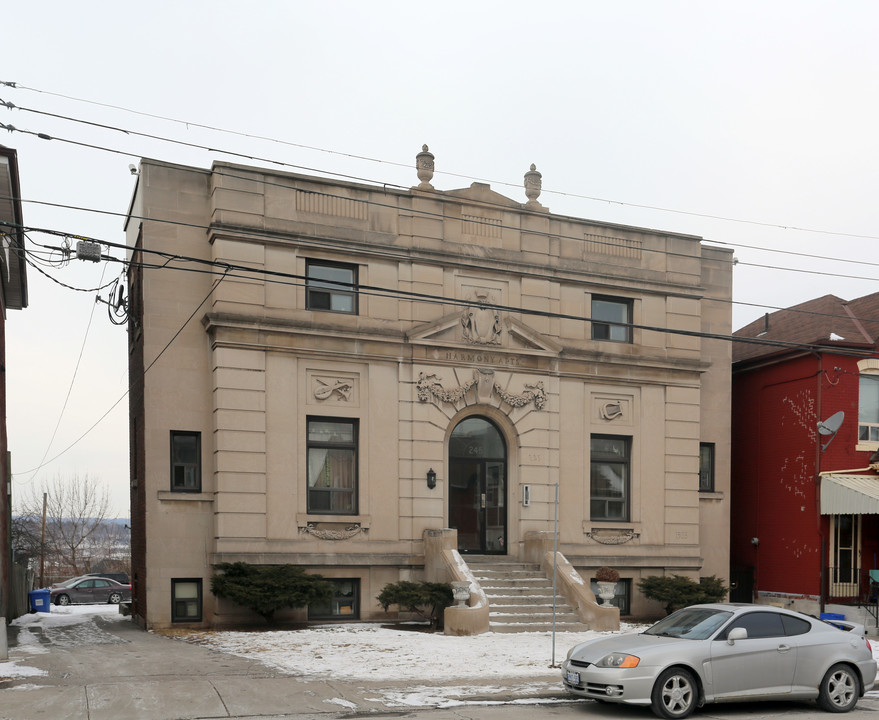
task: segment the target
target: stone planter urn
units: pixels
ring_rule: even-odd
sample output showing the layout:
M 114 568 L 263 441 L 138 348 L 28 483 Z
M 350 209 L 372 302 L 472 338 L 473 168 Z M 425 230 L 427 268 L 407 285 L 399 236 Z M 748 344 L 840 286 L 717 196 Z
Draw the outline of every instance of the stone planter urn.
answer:
M 470 581 L 451 581 L 453 596 L 457 607 L 465 607 L 470 597 Z
M 601 606 L 612 606 L 611 600 L 615 597 L 615 592 L 616 582 L 602 581 L 597 581 L 598 591 L 598 595 L 602 601 Z
M 619 572 L 607 566 L 601 566 L 595 573 L 595 578 L 598 589 L 598 596 L 604 601 L 600 604 L 605 607 L 612 606 L 611 600 L 614 598 L 616 584 L 619 579 Z

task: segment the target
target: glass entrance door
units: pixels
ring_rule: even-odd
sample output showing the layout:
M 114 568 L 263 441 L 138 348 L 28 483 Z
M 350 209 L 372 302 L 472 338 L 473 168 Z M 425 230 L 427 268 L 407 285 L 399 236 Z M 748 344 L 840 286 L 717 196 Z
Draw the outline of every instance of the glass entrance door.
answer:
M 473 417 L 464 420 L 455 428 L 450 439 L 450 459 L 449 526 L 458 530 L 458 548 L 461 553 L 505 554 L 507 545 L 507 527 L 506 448 L 501 434 L 493 424 L 483 418 Z

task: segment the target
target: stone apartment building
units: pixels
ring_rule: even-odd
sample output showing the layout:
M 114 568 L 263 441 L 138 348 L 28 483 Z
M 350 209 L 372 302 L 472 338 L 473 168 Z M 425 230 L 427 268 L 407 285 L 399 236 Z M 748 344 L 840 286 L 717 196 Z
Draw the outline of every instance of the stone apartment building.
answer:
M 608 564 L 620 571 L 616 602 L 624 614 L 645 615 L 657 610 L 636 591 L 639 577 L 667 573 L 728 577 L 729 531 L 730 344 L 717 338 L 731 333 L 731 252 L 704 245 L 698 237 L 555 215 L 540 202 L 541 176 L 533 167 L 525 174 L 523 203 L 481 184 L 446 191 L 432 187 L 434 158 L 425 146 L 416 159 L 418 186 L 398 189 L 217 162 L 209 170 L 143 159 L 126 227 L 130 263 L 131 479 L 134 614 L 146 627 L 229 624 L 247 618 L 247 612 L 210 594 L 210 579 L 218 562 L 294 563 L 333 580 L 337 595 L 329 605 L 290 612 L 291 619 L 386 619 L 375 597 L 389 581 L 424 578 L 426 535 L 448 528 L 462 557 L 524 558 L 527 538 L 552 536 L 558 519 L 558 548 L 587 581 L 596 567 Z

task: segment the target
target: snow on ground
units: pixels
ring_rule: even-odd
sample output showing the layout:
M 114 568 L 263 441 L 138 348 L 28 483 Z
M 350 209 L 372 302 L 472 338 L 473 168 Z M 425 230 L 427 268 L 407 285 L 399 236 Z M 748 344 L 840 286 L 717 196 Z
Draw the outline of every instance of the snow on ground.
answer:
M 477 677 L 485 681 L 558 676 L 558 667 L 552 667 L 553 654 L 552 633 L 546 632 L 505 634 L 489 633 L 476 636 L 452 636 L 415 630 L 395 629 L 367 623 L 319 626 L 301 630 L 255 631 L 195 631 L 178 637 L 226 653 L 257 660 L 276 669 L 305 678 L 333 676 L 342 668 L 347 679 L 378 681 L 421 681 L 443 683 Z M 555 664 L 559 664 L 574 644 L 606 633 L 589 631 L 580 633 L 557 633 L 555 640 Z M 647 626 L 623 624 L 621 632 L 635 632 Z

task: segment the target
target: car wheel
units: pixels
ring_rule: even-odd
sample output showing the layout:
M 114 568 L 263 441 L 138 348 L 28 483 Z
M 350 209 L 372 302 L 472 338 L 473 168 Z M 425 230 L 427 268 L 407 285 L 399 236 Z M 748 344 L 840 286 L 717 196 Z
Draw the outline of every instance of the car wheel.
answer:
M 115 592 L 110 594 L 108 601 L 109 604 L 118 604 L 122 601 L 122 597 L 120 593 Z
M 658 677 L 651 694 L 651 709 L 659 718 L 679 719 L 688 717 L 694 710 L 698 701 L 698 690 L 694 677 L 688 670 L 681 668 L 669 668 Z
M 65 594 L 62 594 L 57 597 L 56 601 L 56 605 L 63 606 L 71 605 L 69 596 Z
M 857 673 L 850 666 L 843 664 L 838 664 L 831 667 L 824 676 L 820 684 L 818 702 L 820 708 L 829 712 L 848 712 L 854 708 L 860 695 L 860 683 Z

